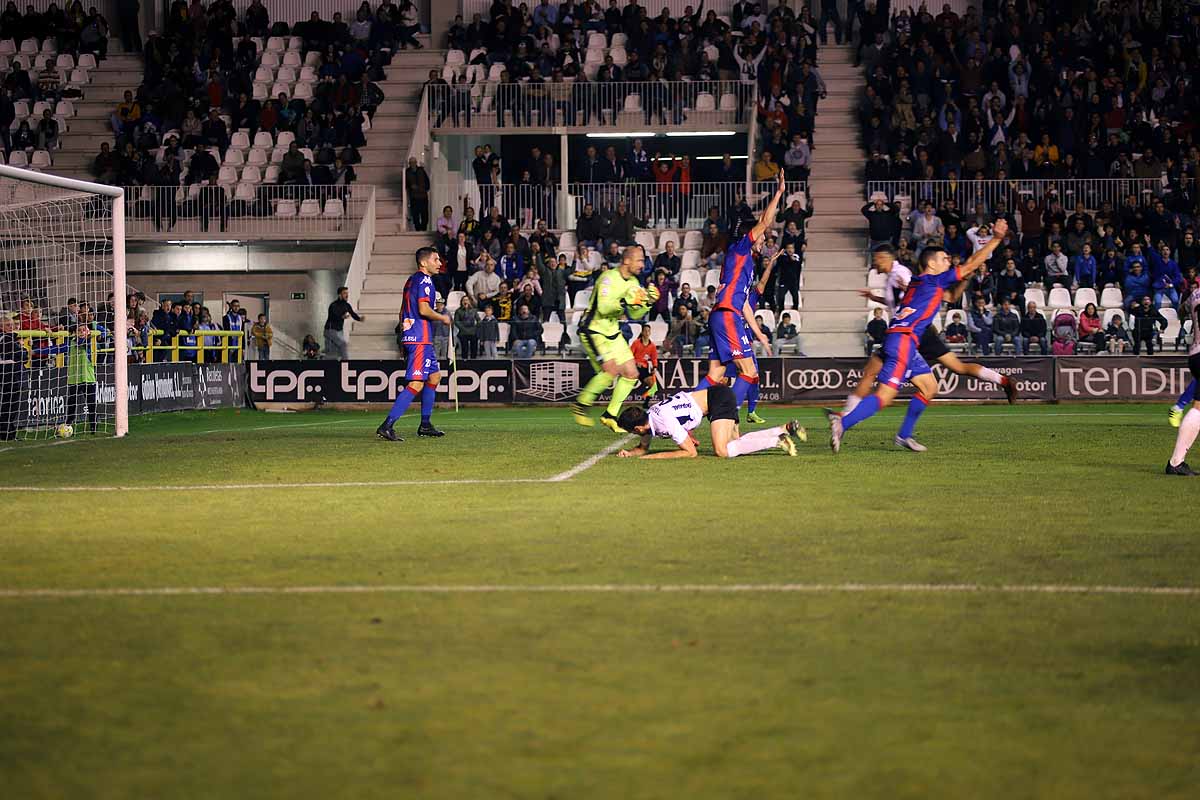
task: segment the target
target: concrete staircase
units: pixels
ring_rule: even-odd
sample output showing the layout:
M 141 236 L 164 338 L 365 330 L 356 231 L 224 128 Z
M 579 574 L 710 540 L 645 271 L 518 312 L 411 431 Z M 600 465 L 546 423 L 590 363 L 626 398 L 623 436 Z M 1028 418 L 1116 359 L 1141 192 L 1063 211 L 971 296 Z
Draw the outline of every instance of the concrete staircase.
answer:
M 376 185 L 376 238 L 358 310 L 368 319 L 354 324 L 351 333 L 351 354 L 357 358 L 395 359 L 399 356 L 394 331 L 402 301 L 402 291 L 405 280 L 415 269 L 414 255 L 417 249 L 433 243 L 434 235 L 421 232 L 403 233 L 402 187 L 406 158 L 416 123 L 422 87 L 430 69 L 441 68 L 445 60 L 445 51 L 430 49 L 427 35 L 417 37 L 427 49 L 397 52 L 388 70 L 388 80 L 379 84 L 387 99 L 377 110 L 368 138 L 368 147 L 362 150 L 363 162 L 356 167 L 359 183 Z M 437 218 L 438 210 L 431 209 L 431 219 Z
M 863 252 L 866 241 L 866 225 L 861 213 L 863 186 L 861 176 L 864 159 L 858 140 L 858 128 L 854 110 L 862 83 L 861 70 L 852 66 L 852 47 L 831 45 L 820 48 L 820 71 L 827 85 L 828 97 L 819 104 L 814 133 L 815 148 L 809 185 L 815 208 L 814 216 L 809 220 L 804 278 L 801 340 L 804 351 L 811 356 L 854 356 L 863 354 L 863 333 L 866 322 L 866 302 L 856 291 L 866 286 L 866 260 Z

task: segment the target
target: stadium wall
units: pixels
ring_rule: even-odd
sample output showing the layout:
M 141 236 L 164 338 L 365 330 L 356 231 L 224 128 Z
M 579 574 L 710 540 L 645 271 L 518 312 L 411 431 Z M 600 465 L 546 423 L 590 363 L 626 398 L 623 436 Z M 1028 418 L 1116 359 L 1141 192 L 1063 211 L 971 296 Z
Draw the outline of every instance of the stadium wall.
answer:
M 1036 401 L 1174 400 L 1190 380 L 1186 356 L 1130 357 L 998 358 L 963 359 L 982 363 L 1015 379 L 1023 400 Z M 403 361 L 285 361 L 251 362 L 246 365 L 248 397 L 255 404 L 300 405 L 322 403 L 390 403 L 405 386 Z M 440 401 L 456 399 L 466 403 L 568 403 L 594 373 L 588 361 L 580 359 L 507 360 L 509 359 L 460 361 L 456 366 L 438 388 Z M 862 374 L 863 358 L 760 358 L 760 398 L 763 402 L 806 403 L 841 401 L 856 385 Z M 939 365 L 934 367 L 942 400 L 977 401 L 1001 399 L 1000 389 L 985 382 L 949 373 Z M 708 369 L 707 359 L 662 359 L 657 369 L 660 386 L 668 394 L 693 388 Z M 901 396 L 912 396 L 912 387 L 906 383 Z

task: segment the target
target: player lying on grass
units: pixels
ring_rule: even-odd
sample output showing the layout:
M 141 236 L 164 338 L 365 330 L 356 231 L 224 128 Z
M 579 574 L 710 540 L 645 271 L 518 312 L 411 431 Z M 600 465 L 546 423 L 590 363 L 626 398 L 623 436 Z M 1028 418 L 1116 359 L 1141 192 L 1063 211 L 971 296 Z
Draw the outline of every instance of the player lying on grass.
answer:
M 1169 475 L 1193 476 L 1197 474 L 1187 463 L 1185 459 L 1200 430 L 1200 401 L 1195 400 L 1195 386 L 1200 377 L 1200 335 L 1194 335 L 1189 349 L 1188 365 L 1193 378 L 1188 390 L 1192 392 L 1191 407 L 1181 418 L 1175 447 L 1165 471 Z M 1183 311 L 1192 319 L 1192 331 L 1200 331 L 1200 286 L 1193 286 L 1190 295 L 1184 300 Z
M 919 452 L 927 449 L 913 438 L 916 422 L 936 394 L 937 384 L 928 365 L 918 351 L 920 339 L 940 308 L 947 291 L 979 269 L 988 259 L 1007 233 L 1007 223 L 1002 219 L 995 223 L 993 238 L 959 267 L 951 268 L 949 254 L 940 247 L 927 247 L 918 258 L 921 274 L 913 277 L 890 323 L 882 350 L 883 362 L 878 389 L 846 414 L 827 410 L 831 431 L 831 447 L 834 453 L 839 453 L 844 432 L 872 416 L 893 401 L 905 380 L 910 378 L 919 392 L 909 403 L 905 418 L 896 438 L 897 445 Z
M 738 405 L 732 389 L 723 385 L 690 392 L 682 392 L 660 402 L 646 410 L 636 407 L 626 408 L 618 418 L 622 429 L 641 435 L 639 446 L 617 453 L 622 458 L 637 457 L 655 459 L 698 457 L 697 442 L 689 433 L 698 427 L 705 416 L 709 419 L 711 436 L 716 457 L 730 458 L 775 448 L 783 450 L 792 456 L 797 455 L 793 438 L 806 442 L 807 434 L 795 419 L 786 424 L 741 435 L 738 426 Z M 649 454 L 651 441 L 656 437 L 671 439 L 680 449 Z
M 623 403 L 638 384 L 639 374 L 634 356 L 619 327 L 620 318 L 641 319 L 659 296 L 655 286 L 644 289 L 637 278 L 645 264 L 644 249 L 637 244 L 624 249 L 621 265 L 603 273 L 594 286 L 588 306 L 578 325 L 581 342 L 595 372 L 572 406 L 575 422 L 589 427 L 595 424 L 587 412 L 599 395 L 615 383 L 608 407 L 600 416 L 601 423 L 617 433 L 624 433 L 616 421 Z
M 754 275 L 753 254 L 760 251 L 767 231 L 773 223 L 786 186 L 782 170 L 779 175 L 777 189 L 757 223 L 750 217 L 739 220 L 734 234 L 735 242 L 728 250 L 722 270 L 717 297 L 709 316 L 712 345 L 709 373 L 697 386 L 697 390 L 720 384 L 726 375 L 726 364 L 732 363 L 738 372 L 732 386 L 739 408 L 759 379 L 750 334 L 762 344 L 766 355 L 771 356 L 770 343 L 755 321 L 753 308 L 748 301 Z
M 1000 386 L 1005 393 L 1010 404 L 1016 401 L 1017 392 L 1015 384 L 1010 378 L 980 364 L 963 362 L 949 350 L 940 333 L 930 324 L 920 338 L 917 351 L 926 364 L 940 363 L 952 372 L 977 378 Z M 873 268 L 877 273 L 888 275 L 882 296 L 865 289 L 860 290 L 860 294 L 887 307 L 889 319 L 894 319 L 899 305 L 912 279 L 912 273 L 905 265 L 895 260 L 894 250 L 887 244 L 875 249 L 873 256 Z M 873 353 L 865 366 L 862 377 L 852 393 L 847 397 L 843 413 L 848 413 L 870 394 L 884 361 L 878 353 Z M 953 304 L 965 290 L 967 282 L 963 281 L 946 293 L 945 300 Z M 1000 241 L 994 235 L 991 242 Z
M 417 396 L 421 397 L 421 422 L 418 428 L 418 436 L 440 437 L 445 434 L 433 426 L 431 419 L 441 374 L 432 339 L 432 321 L 440 321 L 452 326 L 452 318 L 433 310 L 435 293 L 431 276 L 438 274 L 441 264 L 441 255 L 431 247 L 422 247 L 415 254 L 418 272 L 409 277 L 404 286 L 402 307 L 400 315 L 403 329 L 402 338 L 406 354 L 406 388 L 398 394 L 385 420 L 376 431 L 377 437 L 390 441 L 404 441 L 394 431 L 394 425 Z

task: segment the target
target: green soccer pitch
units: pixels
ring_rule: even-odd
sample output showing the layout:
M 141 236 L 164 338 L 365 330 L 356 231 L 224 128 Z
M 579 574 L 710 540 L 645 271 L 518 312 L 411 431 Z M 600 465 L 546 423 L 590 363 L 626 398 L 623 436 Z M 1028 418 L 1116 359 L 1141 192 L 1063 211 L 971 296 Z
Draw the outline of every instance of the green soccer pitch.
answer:
M 0 625 L 0 787 L 7 798 L 1016 798 L 1193 798 L 1200 783 L 1200 483 L 1161 474 L 1175 438 L 1163 405 L 936 406 L 923 417 L 917 436 L 931 451 L 918 455 L 892 447 L 901 412 L 891 409 L 849 433 L 841 456 L 831 455 L 820 410 L 763 407 L 771 425 L 797 416 L 811 433 L 795 459 L 776 451 L 733 460 L 629 461 L 602 455 L 619 437 L 573 425 L 566 409 L 467 409 L 435 415 L 445 439 L 417 440 L 413 418 L 396 426 L 406 443 L 376 441 L 380 413 L 180 413 L 135 419 L 130 437 L 1 448 Z

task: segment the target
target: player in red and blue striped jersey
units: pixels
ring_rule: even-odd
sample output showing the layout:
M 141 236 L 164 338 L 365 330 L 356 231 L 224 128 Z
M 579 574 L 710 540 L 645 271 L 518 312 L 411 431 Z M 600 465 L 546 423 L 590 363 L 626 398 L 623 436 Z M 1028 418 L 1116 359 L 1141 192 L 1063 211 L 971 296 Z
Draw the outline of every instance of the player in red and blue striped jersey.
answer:
M 767 231 L 773 223 L 786 186 L 784 176 L 781 170 L 777 189 L 764 212 L 756 223 L 752 217 L 739 220 L 734 235 L 736 243 L 729 248 L 722 270 L 721 283 L 709 320 L 713 351 L 711 355 L 708 375 L 697 385 L 696 391 L 721 384 L 726 374 L 726 364 L 732 363 L 738 372 L 732 386 L 739 407 L 747 399 L 752 386 L 758 382 L 758 373 L 750 338 L 752 334 L 763 345 L 766 355 L 771 355 L 770 342 L 758 327 L 748 297 L 754 281 L 753 253 L 760 251 Z
M 429 247 L 422 247 L 416 253 L 417 272 L 410 276 L 403 289 L 403 301 L 400 317 L 403 329 L 402 338 L 407 357 L 405 389 L 399 393 L 386 419 L 376 431 L 377 437 L 391 441 L 403 441 L 394 431 L 394 425 L 417 396 L 421 397 L 421 422 L 418 428 L 418 436 L 440 437 L 445 434 L 432 425 L 431 418 L 441 374 L 433 343 L 432 322 L 439 321 L 451 326 L 453 319 L 434 310 L 435 294 L 432 277 L 440 271 L 441 258 L 437 251 Z
M 959 267 L 952 269 L 948 253 L 940 247 L 926 247 L 918 258 L 921 273 L 912 279 L 890 323 L 882 350 L 884 364 L 878 375 L 879 386 L 874 394 L 862 400 L 852 411 L 842 414 L 830 410 L 826 411 L 831 427 L 831 447 L 835 453 L 839 452 L 844 432 L 870 417 L 891 403 L 906 380 L 910 379 L 919 392 L 910 402 L 905 419 L 896 438 L 897 445 L 919 452 L 927 449 L 912 438 L 916 422 L 936 394 L 937 384 L 929 366 L 918 351 L 921 337 L 941 307 L 946 292 L 982 266 L 1007 234 L 1007 223 L 1002 219 L 995 223 L 993 239 Z

